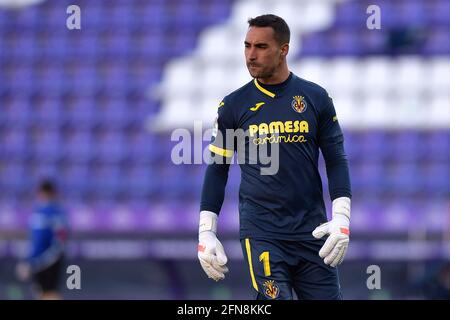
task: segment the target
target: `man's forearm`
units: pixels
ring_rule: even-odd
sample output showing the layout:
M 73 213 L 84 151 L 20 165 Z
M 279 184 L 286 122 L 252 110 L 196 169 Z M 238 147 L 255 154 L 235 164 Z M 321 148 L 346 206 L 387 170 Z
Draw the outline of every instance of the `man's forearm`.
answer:
M 205 174 L 202 191 L 201 198 L 200 211 L 210 211 L 219 214 L 221 208 L 224 200 L 225 190 L 226 183 L 228 178 L 229 164 L 219 164 L 213 163 L 208 165 Z
M 346 197 L 351 198 L 351 186 L 349 172 L 348 161 L 346 157 L 344 149 L 343 142 L 335 142 L 337 143 L 328 144 L 322 148 L 322 152 L 325 160 L 328 180 L 329 190 L 331 200 L 342 197 Z

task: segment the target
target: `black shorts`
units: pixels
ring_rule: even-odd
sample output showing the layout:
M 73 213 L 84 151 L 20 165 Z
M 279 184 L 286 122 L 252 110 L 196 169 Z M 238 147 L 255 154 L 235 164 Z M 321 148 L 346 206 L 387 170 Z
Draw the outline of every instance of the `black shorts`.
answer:
M 40 291 L 44 292 L 53 291 L 57 291 L 59 284 L 61 276 L 61 270 L 63 266 L 63 261 L 64 259 L 62 255 L 53 264 L 46 268 L 34 274 L 34 281 Z
M 326 265 L 318 253 L 325 241 L 321 239 L 312 240 L 292 241 L 265 239 L 248 239 L 241 239 L 242 249 L 250 275 L 250 284 L 254 290 L 254 298 L 259 300 L 272 299 L 288 300 L 293 299 L 293 290 L 299 299 L 304 300 L 314 299 L 327 300 L 341 300 L 342 298 L 337 269 Z

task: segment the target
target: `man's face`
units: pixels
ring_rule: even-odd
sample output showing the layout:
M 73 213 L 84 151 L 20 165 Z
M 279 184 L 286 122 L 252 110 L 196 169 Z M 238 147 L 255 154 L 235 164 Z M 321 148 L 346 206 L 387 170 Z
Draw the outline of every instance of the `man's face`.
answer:
M 288 50 L 288 44 L 281 45 L 275 40 L 274 31 L 271 27 L 250 27 L 247 33 L 245 41 L 245 55 L 247 68 L 252 77 L 257 78 L 267 78 L 271 77 L 281 64 Z

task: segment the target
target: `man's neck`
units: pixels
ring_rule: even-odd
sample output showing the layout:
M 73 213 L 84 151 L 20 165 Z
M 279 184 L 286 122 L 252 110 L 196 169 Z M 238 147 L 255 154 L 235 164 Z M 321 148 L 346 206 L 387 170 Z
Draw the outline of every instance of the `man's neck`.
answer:
M 288 79 L 290 75 L 290 71 L 289 70 L 286 66 L 279 71 L 273 74 L 271 77 L 267 78 L 257 78 L 258 82 L 263 83 L 261 84 L 271 85 L 278 84 L 282 83 Z

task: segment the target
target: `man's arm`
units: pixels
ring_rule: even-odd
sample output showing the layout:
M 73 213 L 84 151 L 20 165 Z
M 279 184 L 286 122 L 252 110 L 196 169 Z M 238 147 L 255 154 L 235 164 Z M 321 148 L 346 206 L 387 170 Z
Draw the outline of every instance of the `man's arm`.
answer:
M 320 114 L 319 123 L 319 136 L 318 140 L 326 165 L 330 197 L 332 201 L 332 220 L 324 224 L 317 227 L 313 232 L 313 237 L 320 238 L 328 234 L 329 236 L 319 253 L 320 257 L 324 259 L 324 263 L 334 267 L 340 264 L 343 260 L 348 247 L 350 231 L 349 230 L 351 205 L 351 189 L 348 163 L 344 149 L 344 141 L 342 132 L 338 122 L 334 106 L 331 99 L 327 96 Z
M 229 149 L 226 139 L 226 129 L 233 129 L 233 121 L 231 113 L 226 107 L 225 102 L 221 102 L 219 108 L 217 117 L 214 126 L 211 144 L 208 146 L 211 153 L 211 162 L 207 167 L 205 174 L 202 191 L 200 207 L 198 257 L 201 265 L 208 277 L 217 281 L 225 278 L 225 273 L 229 271 L 226 266 L 227 258 L 222 245 L 217 236 L 217 221 L 224 199 L 226 183 L 228 178 L 229 164 L 228 160 L 232 158 L 234 150 Z
M 28 255 L 25 260 L 18 263 L 16 267 L 16 273 L 19 279 L 23 281 L 28 280 L 33 273 L 35 273 L 38 268 L 42 263 L 42 257 L 51 242 L 51 231 L 49 228 L 49 220 L 47 216 L 44 212 L 37 211 L 32 214 L 30 224 L 31 228 L 29 234 L 29 244 L 30 246 Z

